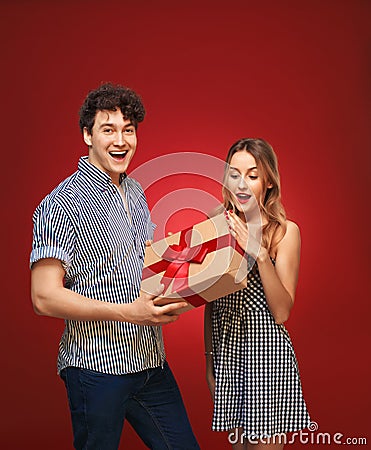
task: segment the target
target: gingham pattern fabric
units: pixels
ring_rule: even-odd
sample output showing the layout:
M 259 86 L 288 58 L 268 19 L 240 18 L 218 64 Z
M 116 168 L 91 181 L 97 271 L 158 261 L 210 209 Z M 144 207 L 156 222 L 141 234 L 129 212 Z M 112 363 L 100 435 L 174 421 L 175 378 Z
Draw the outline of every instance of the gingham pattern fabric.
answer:
M 41 202 L 34 214 L 34 226 L 33 245 L 30 260 L 31 265 L 42 258 L 55 258 L 61 261 L 66 271 L 65 278 L 65 287 L 86 297 L 113 303 L 130 303 L 138 297 L 141 279 L 144 255 L 145 241 L 153 237 L 153 228 L 144 194 L 140 185 L 133 179 L 123 176 L 121 182 L 130 214 L 126 210 L 122 195 L 109 176 L 88 162 L 87 156 L 79 160 L 78 171 L 65 180 Z M 67 320 L 64 332 L 60 342 L 58 361 L 58 372 L 69 365 L 117 375 L 136 372 L 161 365 L 165 358 L 161 327 L 150 327 L 112 321 L 79 321 Z
M 212 318 L 214 365 L 216 380 L 214 411 L 212 425 L 213 430 L 218 431 L 232 430 L 238 427 L 243 428 L 246 437 L 252 439 L 266 438 L 277 434 L 304 429 L 309 425 L 310 419 L 303 397 L 297 361 L 289 335 L 284 325 L 276 325 L 269 310 L 258 271 L 254 268 L 249 274 L 247 288 L 213 302 Z

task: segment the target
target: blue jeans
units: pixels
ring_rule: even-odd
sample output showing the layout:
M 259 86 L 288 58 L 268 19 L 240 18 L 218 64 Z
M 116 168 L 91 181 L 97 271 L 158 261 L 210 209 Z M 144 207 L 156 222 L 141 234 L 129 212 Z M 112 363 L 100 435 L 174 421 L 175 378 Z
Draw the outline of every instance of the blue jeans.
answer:
M 123 375 L 112 375 L 74 367 L 69 367 L 61 371 L 61 376 L 66 386 L 70 408 L 74 435 L 74 447 L 79 450 L 118 450 L 125 417 L 149 449 L 162 450 L 187 450 L 200 449 L 192 431 L 177 384 L 166 361 L 164 366 L 136 373 Z

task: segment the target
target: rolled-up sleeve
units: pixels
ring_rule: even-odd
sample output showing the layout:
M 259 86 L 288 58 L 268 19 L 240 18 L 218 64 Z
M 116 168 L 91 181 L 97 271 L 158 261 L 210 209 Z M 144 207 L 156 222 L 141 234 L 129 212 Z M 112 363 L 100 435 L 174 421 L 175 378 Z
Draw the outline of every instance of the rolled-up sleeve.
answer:
M 152 222 L 150 217 L 148 218 L 147 229 L 147 240 L 153 240 L 154 238 L 154 232 L 156 228 L 156 224 L 155 224 Z
M 30 258 L 30 268 L 36 262 L 41 259 L 50 258 L 54 258 L 60 260 L 66 272 L 70 266 L 74 252 L 75 242 L 75 234 L 70 220 L 65 212 L 58 203 L 49 201 L 45 199 L 37 208 L 33 216 L 33 237 L 32 250 Z

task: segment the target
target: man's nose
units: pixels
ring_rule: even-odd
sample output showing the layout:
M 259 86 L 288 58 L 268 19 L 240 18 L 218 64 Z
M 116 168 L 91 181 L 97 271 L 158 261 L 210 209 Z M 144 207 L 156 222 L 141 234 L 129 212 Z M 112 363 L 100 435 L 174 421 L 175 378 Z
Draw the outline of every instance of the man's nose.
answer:
M 119 146 L 123 146 L 125 144 L 125 140 L 123 134 L 120 132 L 116 132 L 118 133 L 115 133 L 114 145 Z

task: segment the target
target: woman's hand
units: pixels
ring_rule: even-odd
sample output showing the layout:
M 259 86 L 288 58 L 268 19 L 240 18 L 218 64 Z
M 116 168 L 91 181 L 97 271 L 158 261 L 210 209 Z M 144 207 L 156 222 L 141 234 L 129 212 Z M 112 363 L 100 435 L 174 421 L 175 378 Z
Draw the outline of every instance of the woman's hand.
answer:
M 236 240 L 239 246 L 248 254 L 256 260 L 267 257 L 268 253 L 266 249 L 261 246 L 260 240 L 256 238 L 253 233 L 249 231 L 248 224 L 242 221 L 241 218 L 232 211 L 228 211 L 230 212 L 226 212 L 226 217 L 229 227 L 230 231 L 232 235 Z
M 212 363 L 213 362 L 207 362 L 206 375 L 206 379 L 210 392 L 213 402 L 215 398 L 215 377 L 213 372 Z M 212 358 L 212 355 L 211 355 L 206 356 Z

